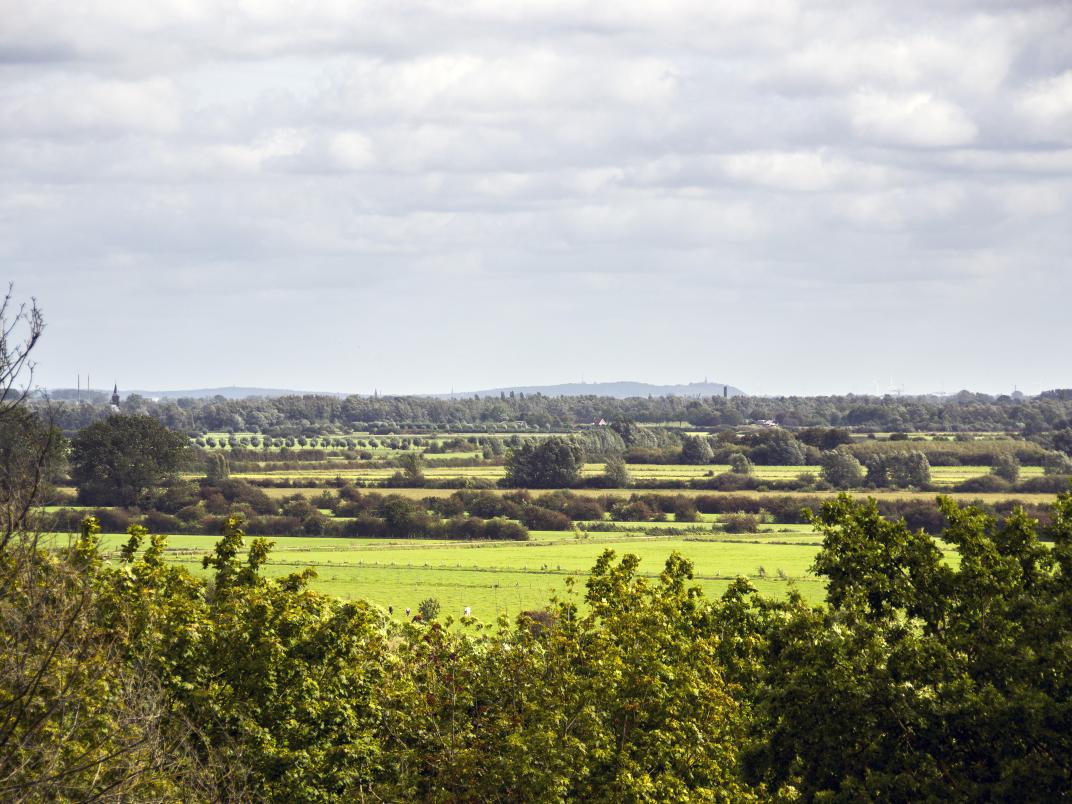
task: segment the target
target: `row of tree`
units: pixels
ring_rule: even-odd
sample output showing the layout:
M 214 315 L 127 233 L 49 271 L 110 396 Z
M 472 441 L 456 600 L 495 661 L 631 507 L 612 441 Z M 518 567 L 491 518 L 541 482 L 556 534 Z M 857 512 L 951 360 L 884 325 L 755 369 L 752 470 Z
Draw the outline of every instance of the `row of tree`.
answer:
M 569 428 L 593 422 L 626 420 L 651 424 L 685 422 L 700 427 L 737 427 L 752 421 L 773 421 L 788 428 L 847 427 L 880 431 L 1010 431 L 1030 435 L 1072 427 L 1072 391 L 1053 391 L 1034 397 L 992 396 L 965 392 L 949 397 L 918 396 L 738 397 L 685 398 L 675 397 L 619 399 L 593 396 L 569 397 L 517 396 L 453 399 L 401 396 L 383 397 L 310 395 L 230 400 L 219 397 L 209 399 L 151 400 L 133 395 L 122 402 L 123 412 L 153 416 L 174 430 L 190 433 L 255 431 L 279 437 L 322 436 L 370 429 L 384 432 L 418 428 L 480 427 L 504 425 L 537 428 Z M 86 426 L 107 412 L 106 405 L 54 400 L 51 404 L 58 424 L 69 433 Z

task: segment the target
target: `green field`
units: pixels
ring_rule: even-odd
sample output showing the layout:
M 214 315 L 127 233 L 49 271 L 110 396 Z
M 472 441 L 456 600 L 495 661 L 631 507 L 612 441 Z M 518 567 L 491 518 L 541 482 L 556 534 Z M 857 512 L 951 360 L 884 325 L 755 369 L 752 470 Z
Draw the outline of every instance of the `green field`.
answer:
M 251 481 L 286 478 L 290 479 L 329 480 L 339 476 L 353 482 L 373 482 L 386 480 L 398 470 L 392 467 L 345 468 L 271 469 L 267 463 L 264 469 L 251 472 L 233 472 L 232 477 Z M 634 482 L 641 486 L 646 482 L 659 481 L 683 481 L 696 480 L 727 472 L 731 468 L 726 465 L 655 464 L 629 464 L 627 468 Z M 467 478 L 497 481 L 505 475 L 505 467 L 497 465 L 457 466 L 442 466 L 428 465 L 423 474 L 431 481 L 441 481 Z M 938 466 L 931 468 L 931 482 L 938 486 L 952 486 L 965 480 L 989 474 L 989 466 Z M 803 474 L 809 474 L 818 479 L 820 470 L 818 466 L 756 466 L 753 475 L 759 481 L 792 481 Z M 473 457 L 476 453 L 446 453 L 428 456 L 431 464 L 452 458 Z M 1021 480 L 1043 475 L 1043 467 L 1025 466 L 1020 471 Z M 588 477 L 597 476 L 603 472 L 603 464 L 589 463 L 584 466 L 582 475 Z
M 315 566 L 319 575 L 314 587 L 345 599 L 367 599 L 384 606 L 393 606 L 397 617 L 427 597 L 438 597 L 445 613 L 460 615 L 465 606 L 471 606 L 474 616 L 486 621 L 544 605 L 553 593 L 564 594 L 567 576 L 582 581 L 604 548 L 640 556 L 642 574 L 657 576 L 670 552 L 676 551 L 693 560 L 698 583 L 709 595 L 719 594 L 735 576 L 746 576 L 767 595 L 786 595 L 791 581 L 809 600 L 818 601 L 823 593 L 821 582 L 807 572 L 820 544 L 817 537 L 805 526 L 783 532 L 771 528 L 760 534 L 726 538 L 642 536 L 622 533 L 596 534 L 582 539 L 559 532 L 534 532 L 532 542 L 463 542 L 277 537 L 267 574 L 277 576 Z M 184 535 L 168 537 L 168 555 L 195 572 L 202 572 L 200 560 L 215 544 L 217 537 Z M 123 535 L 104 536 L 105 549 L 113 550 L 126 539 Z
M 978 501 L 992 503 L 1013 499 L 1028 503 L 1052 503 L 1057 495 L 1050 493 L 997 492 L 945 492 L 898 490 L 869 490 L 864 492 L 853 492 L 853 496 L 865 498 L 933 501 L 940 493 L 963 502 Z M 575 495 L 600 497 L 605 495 L 626 496 L 637 494 L 645 495 L 726 496 L 757 498 L 765 496 L 784 496 L 808 499 L 817 497 L 828 498 L 836 496 L 839 492 L 833 491 L 800 492 L 796 491 L 763 492 L 752 490 L 728 492 L 692 489 L 569 489 Z M 447 497 L 455 493 L 456 489 L 418 488 L 369 488 L 369 493 L 395 494 L 414 499 L 422 499 L 428 497 Z M 281 498 L 298 494 L 311 498 L 320 496 L 325 491 L 323 487 L 306 488 L 296 487 L 268 487 L 261 489 L 271 498 Z M 493 493 L 511 493 L 514 489 L 489 489 Z M 548 493 L 549 489 L 529 490 L 534 495 Z

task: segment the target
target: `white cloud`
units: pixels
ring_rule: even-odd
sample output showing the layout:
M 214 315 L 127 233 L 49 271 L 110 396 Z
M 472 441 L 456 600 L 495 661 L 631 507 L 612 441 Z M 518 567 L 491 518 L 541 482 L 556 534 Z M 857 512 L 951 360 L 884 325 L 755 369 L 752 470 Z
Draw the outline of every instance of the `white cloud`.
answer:
M 1038 82 L 1023 92 L 1019 102 L 1019 108 L 1030 130 L 1032 137 L 1036 139 L 1068 143 L 1072 143 L 1072 69 L 1061 74 Z
M 176 130 L 180 123 L 180 100 L 171 81 L 161 78 L 133 81 L 104 80 L 88 77 L 63 76 L 47 79 L 40 84 L 28 82 L 10 87 L 0 93 L 0 126 L 13 133 L 37 136 L 72 137 L 80 134 L 105 135 L 133 132 L 155 134 L 167 134 Z
M 881 144 L 927 147 L 946 147 L 972 144 L 979 131 L 971 119 L 958 105 L 926 93 L 914 93 L 910 95 L 895 95 L 868 91 L 859 93 L 851 100 L 851 123 L 856 134 L 863 139 Z
M 346 131 L 332 135 L 329 145 L 329 151 L 333 159 L 342 169 L 358 171 L 368 168 L 376 163 L 373 145 L 368 137 L 356 131 Z
M 725 173 L 731 178 L 779 190 L 817 192 L 833 189 L 840 186 L 869 186 L 880 185 L 889 179 L 891 171 L 883 166 L 871 165 L 821 151 L 791 152 L 778 152 L 756 151 L 729 155 L 723 161 Z

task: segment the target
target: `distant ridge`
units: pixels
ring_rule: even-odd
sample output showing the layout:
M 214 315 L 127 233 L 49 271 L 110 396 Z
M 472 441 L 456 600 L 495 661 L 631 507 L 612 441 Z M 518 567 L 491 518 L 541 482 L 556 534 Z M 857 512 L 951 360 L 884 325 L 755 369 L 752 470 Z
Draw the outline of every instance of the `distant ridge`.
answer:
M 740 396 L 746 394 L 741 389 L 721 383 L 702 382 L 672 385 L 659 385 L 630 381 L 616 382 L 572 383 L 537 386 L 517 386 L 432 395 L 439 398 L 482 396 L 494 396 L 511 393 L 540 394 L 547 396 L 597 396 L 618 398 L 675 396 L 688 397 L 699 397 L 722 396 L 725 388 L 729 396 Z
M 381 394 L 381 396 L 421 396 L 445 399 L 478 396 L 497 396 L 501 393 L 541 394 L 545 396 L 598 396 L 620 398 L 662 396 L 699 397 L 722 396 L 728 386 L 728 396 L 745 395 L 741 389 L 720 383 L 701 382 L 675 385 L 658 385 L 629 381 L 595 383 L 574 383 L 538 386 L 517 386 L 462 392 L 430 394 Z M 352 394 L 341 392 L 309 391 L 250 387 L 229 386 L 211 388 L 168 390 L 120 389 L 121 397 L 136 395 L 152 399 L 209 398 L 218 396 L 232 400 L 251 398 L 270 398 L 286 396 L 327 396 L 343 398 Z M 48 394 L 53 400 L 75 400 L 79 392 L 75 388 L 51 389 Z M 95 388 L 91 393 L 82 388 L 81 399 L 97 398 L 103 392 Z
M 130 395 L 137 395 L 151 399 L 208 398 L 218 396 L 234 400 L 255 397 L 308 396 L 322 396 L 345 397 L 350 394 L 339 392 L 311 391 L 229 386 L 213 388 L 169 390 L 146 390 L 142 389 L 126 390 L 120 387 L 120 395 L 125 398 Z M 55 400 L 74 400 L 78 393 L 76 389 L 65 388 L 49 390 L 49 396 Z M 81 397 L 86 398 L 88 392 L 82 388 Z M 95 389 L 91 392 L 95 395 L 102 392 Z

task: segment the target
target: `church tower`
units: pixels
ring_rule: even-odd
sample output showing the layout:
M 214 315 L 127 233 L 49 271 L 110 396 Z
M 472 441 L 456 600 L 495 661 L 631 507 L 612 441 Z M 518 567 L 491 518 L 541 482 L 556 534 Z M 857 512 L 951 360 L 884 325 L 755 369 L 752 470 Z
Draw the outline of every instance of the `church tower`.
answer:
M 113 389 L 113 393 L 111 397 L 110 406 L 113 412 L 118 412 L 120 407 L 120 398 L 118 392 L 117 384 L 115 384 Z

